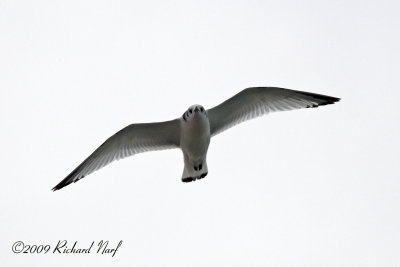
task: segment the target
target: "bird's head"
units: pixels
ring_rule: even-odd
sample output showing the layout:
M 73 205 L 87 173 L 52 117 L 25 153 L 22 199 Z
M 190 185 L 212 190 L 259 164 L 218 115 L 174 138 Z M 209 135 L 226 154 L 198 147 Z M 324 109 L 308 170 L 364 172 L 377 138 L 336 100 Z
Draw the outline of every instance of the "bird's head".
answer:
M 193 105 L 189 107 L 182 116 L 183 120 L 186 121 L 191 120 L 193 117 L 198 116 L 206 116 L 206 111 L 203 106 L 199 105 Z

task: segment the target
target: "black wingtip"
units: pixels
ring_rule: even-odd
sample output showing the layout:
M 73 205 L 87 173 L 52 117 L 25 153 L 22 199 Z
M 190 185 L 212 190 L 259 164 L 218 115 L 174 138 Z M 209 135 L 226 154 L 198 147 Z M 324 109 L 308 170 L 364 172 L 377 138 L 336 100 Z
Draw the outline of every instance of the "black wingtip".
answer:
M 319 106 L 330 105 L 328 104 L 333 104 L 340 101 L 341 99 L 339 98 L 325 95 L 317 94 L 306 92 L 300 92 L 304 95 L 311 97 L 316 100 L 317 104 L 307 106 L 307 108 L 315 108 Z
M 81 179 L 85 177 L 87 175 L 82 175 L 78 176 L 77 174 L 81 167 L 85 162 L 85 160 L 66 177 L 53 188 L 52 187 L 52 191 L 56 191 L 61 189 L 66 186 Z
M 63 180 L 54 187 L 52 189 L 53 192 L 61 189 L 67 185 L 70 184 L 66 182 L 65 179 Z
M 70 176 L 72 175 L 70 175 L 68 176 L 59 183 L 53 188 L 52 187 L 52 191 L 56 191 L 61 189 L 66 186 L 72 183 L 72 182 L 76 182 L 78 180 L 72 180 Z M 82 176 L 81 178 L 85 177 L 86 176 Z

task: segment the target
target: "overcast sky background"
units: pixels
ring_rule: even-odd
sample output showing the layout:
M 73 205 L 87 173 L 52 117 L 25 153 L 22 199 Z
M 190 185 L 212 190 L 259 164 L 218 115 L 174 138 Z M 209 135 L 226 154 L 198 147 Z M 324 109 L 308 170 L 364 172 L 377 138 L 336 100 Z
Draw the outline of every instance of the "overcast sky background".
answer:
M 352 266 L 400 266 L 400 257 L 399 102 L 399 1 L 97 1 L 30 1 L 0 0 L 0 151 L 1 170 L 0 207 L 0 255 L 3 266 Z M 180 181 L 184 158 L 179 150 L 145 153 L 114 163 L 76 183 L 56 192 L 50 190 L 108 137 L 130 123 L 169 120 L 180 116 L 190 105 L 198 103 L 209 109 L 249 86 L 276 86 L 342 97 L 341 103 L 320 108 L 277 113 L 244 123 L 211 139 L 208 157 L 209 176 L 199 182 L 184 184 Z M 114 259 L 107 255 L 13 254 L 11 244 L 19 240 L 31 245 L 49 244 L 53 249 L 58 240 L 65 239 L 85 249 L 92 241 L 109 240 L 113 246 L 124 240 Z

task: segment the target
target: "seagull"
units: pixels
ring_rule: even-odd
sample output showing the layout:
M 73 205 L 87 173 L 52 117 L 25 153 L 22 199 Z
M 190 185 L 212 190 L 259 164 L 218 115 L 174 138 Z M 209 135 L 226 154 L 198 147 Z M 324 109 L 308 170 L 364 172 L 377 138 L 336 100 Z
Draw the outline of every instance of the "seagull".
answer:
M 132 124 L 119 131 L 110 137 L 66 177 L 51 190 L 55 191 L 75 182 L 117 160 L 143 152 L 174 148 L 179 148 L 183 151 L 184 167 L 181 180 L 186 183 L 207 177 L 208 171 L 206 158 L 211 137 L 216 135 L 240 123 L 272 112 L 306 108 L 313 108 L 338 102 L 340 98 L 300 91 L 275 87 L 250 87 L 242 91 L 220 104 L 208 110 L 198 104 L 190 106 L 181 117 L 173 120 L 161 122 Z

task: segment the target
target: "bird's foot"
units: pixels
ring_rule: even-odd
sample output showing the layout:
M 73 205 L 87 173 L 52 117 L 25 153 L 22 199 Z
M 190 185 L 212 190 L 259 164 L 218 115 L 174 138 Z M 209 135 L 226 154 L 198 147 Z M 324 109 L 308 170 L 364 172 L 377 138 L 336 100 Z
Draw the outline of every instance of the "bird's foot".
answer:
M 208 172 L 204 172 L 206 173 L 202 173 L 201 175 L 193 177 L 186 177 L 182 179 L 182 182 L 186 183 L 195 181 L 199 179 L 201 179 L 207 176 Z

